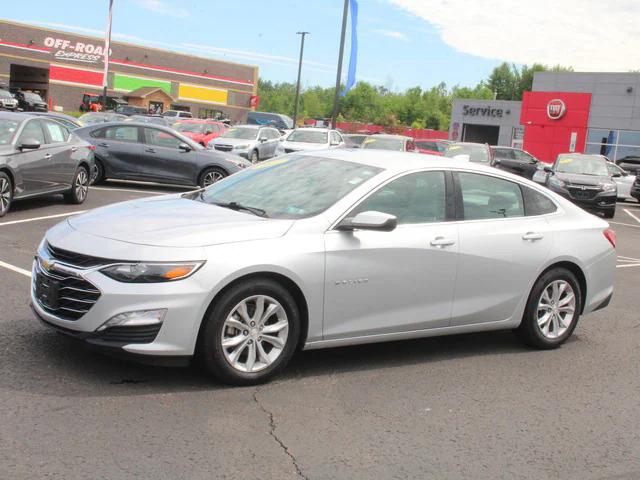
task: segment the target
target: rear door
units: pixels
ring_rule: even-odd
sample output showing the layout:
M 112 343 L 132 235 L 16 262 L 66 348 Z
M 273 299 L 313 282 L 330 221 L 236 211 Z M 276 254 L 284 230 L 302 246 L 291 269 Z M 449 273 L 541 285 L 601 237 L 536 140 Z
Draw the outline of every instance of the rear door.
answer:
M 179 145 L 183 143 L 183 140 L 166 131 L 151 127 L 144 127 L 144 143 L 141 156 L 140 166 L 146 178 L 169 183 L 182 183 L 191 184 L 196 177 L 195 164 L 191 159 L 193 152 L 186 152 L 179 149 Z
M 16 143 L 18 147 L 25 141 L 38 141 L 40 145 L 39 149 L 30 150 L 26 149 L 17 151 L 15 155 L 16 163 L 23 179 L 24 192 L 18 192 L 17 196 L 28 195 L 42 193 L 60 188 L 59 181 L 57 177 L 51 149 L 46 136 L 40 119 L 29 119 L 25 123 Z
M 96 156 L 102 160 L 106 169 L 106 175 L 111 178 L 138 178 L 140 173 L 140 159 L 142 151 L 142 145 L 139 139 L 141 134 L 139 127 L 132 125 L 118 125 L 102 128 L 91 133 L 94 138 L 92 142 L 96 147 Z
M 459 195 L 459 245 L 460 259 L 452 315 L 452 325 L 456 326 L 510 320 L 526 297 L 540 265 L 544 263 L 552 245 L 553 235 L 544 215 L 525 216 L 527 212 L 522 190 L 528 188 L 511 181 L 487 174 L 460 172 L 455 174 Z M 542 195 L 551 206 L 555 210 L 555 204 Z

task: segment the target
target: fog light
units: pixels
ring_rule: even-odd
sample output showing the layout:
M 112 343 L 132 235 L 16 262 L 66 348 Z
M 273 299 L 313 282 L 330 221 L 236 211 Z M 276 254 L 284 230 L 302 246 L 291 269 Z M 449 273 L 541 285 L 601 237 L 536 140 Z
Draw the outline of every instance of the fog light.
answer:
M 166 313 L 168 309 L 158 309 L 156 310 L 146 310 L 127 312 L 122 313 L 115 316 L 110 319 L 97 329 L 97 331 L 101 331 L 107 328 L 117 326 L 124 326 L 128 327 L 143 326 L 162 324 Z

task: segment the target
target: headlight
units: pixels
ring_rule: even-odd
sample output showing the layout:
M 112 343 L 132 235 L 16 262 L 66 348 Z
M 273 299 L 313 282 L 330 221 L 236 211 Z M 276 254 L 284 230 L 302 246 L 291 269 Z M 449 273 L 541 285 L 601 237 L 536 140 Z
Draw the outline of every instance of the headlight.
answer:
M 607 192 L 611 192 L 616 190 L 617 188 L 616 184 L 614 183 L 601 183 L 599 186 L 601 187 L 602 191 Z
M 236 149 L 247 149 L 249 148 L 249 144 L 240 144 L 242 145 L 237 145 L 232 148 Z
M 562 188 L 566 186 L 566 183 L 562 180 L 556 177 L 552 176 L 549 180 L 549 183 L 555 186 L 560 187 Z
M 187 278 L 197 271 L 205 262 L 191 262 L 189 263 L 126 263 L 109 266 L 99 270 L 105 275 L 119 282 L 132 283 L 154 283 L 175 281 Z

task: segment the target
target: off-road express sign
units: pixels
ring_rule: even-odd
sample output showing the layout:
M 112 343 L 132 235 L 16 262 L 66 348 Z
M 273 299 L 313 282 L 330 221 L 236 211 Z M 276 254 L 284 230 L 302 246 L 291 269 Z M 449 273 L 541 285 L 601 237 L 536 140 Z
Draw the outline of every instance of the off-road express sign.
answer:
M 104 46 L 77 41 L 75 42 L 65 39 L 50 37 L 44 38 L 44 46 L 50 48 L 55 58 L 62 60 L 73 61 L 85 63 L 97 63 L 101 61 L 104 55 Z

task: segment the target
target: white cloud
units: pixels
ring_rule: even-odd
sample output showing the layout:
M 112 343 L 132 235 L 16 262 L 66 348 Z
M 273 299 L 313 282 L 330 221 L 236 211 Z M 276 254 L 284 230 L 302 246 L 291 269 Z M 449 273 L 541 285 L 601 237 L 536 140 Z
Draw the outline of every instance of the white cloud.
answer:
M 143 8 L 156 13 L 181 18 L 189 17 L 189 13 L 186 9 L 178 8 L 172 6 L 164 0 L 136 0 L 136 4 L 137 3 Z
M 392 38 L 397 40 L 408 41 L 408 37 L 403 33 L 398 31 L 393 31 L 382 29 L 375 29 L 371 32 L 378 34 L 391 38 Z
M 551 65 L 571 66 L 580 71 L 624 71 L 638 68 L 638 46 L 640 42 L 640 30 L 637 26 L 637 20 L 640 16 L 640 3 L 636 0 L 618 0 L 610 3 L 599 0 L 522 0 L 518 2 L 511 0 L 387 0 L 391 3 L 429 22 L 438 29 L 444 42 L 459 51 L 481 57 L 527 64 L 536 62 Z

